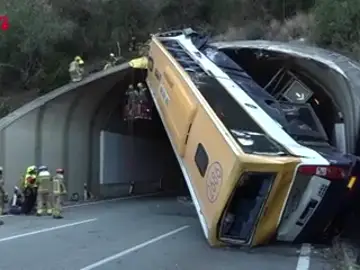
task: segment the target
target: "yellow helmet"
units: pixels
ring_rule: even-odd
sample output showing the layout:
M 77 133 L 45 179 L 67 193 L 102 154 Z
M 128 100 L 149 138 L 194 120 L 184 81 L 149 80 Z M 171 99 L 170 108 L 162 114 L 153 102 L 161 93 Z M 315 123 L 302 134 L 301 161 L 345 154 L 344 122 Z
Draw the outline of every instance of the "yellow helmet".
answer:
M 84 62 L 80 56 L 77 56 L 73 59 L 80 64 L 84 64 Z
M 27 174 L 36 173 L 37 167 L 33 165 L 34 166 L 29 166 L 26 171 Z

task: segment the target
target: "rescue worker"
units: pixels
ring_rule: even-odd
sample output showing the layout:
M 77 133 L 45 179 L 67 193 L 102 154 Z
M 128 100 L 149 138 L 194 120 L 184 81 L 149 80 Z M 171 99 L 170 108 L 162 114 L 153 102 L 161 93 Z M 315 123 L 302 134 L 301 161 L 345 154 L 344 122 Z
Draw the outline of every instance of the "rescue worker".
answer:
M 129 48 L 129 52 L 135 52 L 136 50 L 136 37 L 132 36 L 130 41 Z
M 3 173 L 3 169 L 4 168 L 0 167 L 0 215 L 3 215 L 4 213 L 5 197 L 4 182 Z
M 84 62 L 80 56 L 76 56 L 69 66 L 69 71 L 70 77 L 72 82 L 78 82 L 82 80 L 84 72 Z
M 42 215 L 46 212 L 46 214 L 51 215 L 52 213 L 52 206 L 50 198 L 51 180 L 51 175 L 47 167 L 45 166 L 40 166 L 38 169 L 38 175 L 36 180 L 37 182 L 37 216 L 41 216 Z
M 113 67 L 117 64 L 118 60 L 118 59 L 115 55 L 114 53 L 110 53 L 109 57 L 110 55 L 109 59 L 104 67 L 104 70 L 106 70 L 111 67 Z
M 64 170 L 60 168 L 56 170 L 56 174 L 53 178 L 53 204 L 53 208 L 52 212 L 53 218 L 58 219 L 62 218 L 62 196 L 66 194 L 68 194 L 67 193 L 64 181 Z
M 114 66 L 115 66 L 118 60 L 115 56 L 115 54 L 114 53 L 110 53 L 109 57 L 110 55 L 110 61 L 109 61 L 113 67 Z
M 16 186 L 14 188 L 12 199 L 10 203 L 10 214 L 14 215 L 18 215 L 21 214 L 22 210 L 22 198 L 20 189 Z
M 147 94 L 147 89 L 143 83 L 139 82 L 137 85 L 139 95 L 138 99 L 139 99 L 138 109 L 139 113 L 143 119 L 151 119 L 150 114 L 151 113 L 149 101 Z
M 147 93 L 147 89 L 143 83 L 139 82 L 137 85 L 138 90 L 139 94 L 139 98 L 142 103 L 147 103 L 148 101 Z
M 22 212 L 25 214 L 30 214 L 34 207 L 36 200 L 36 185 L 37 167 L 33 165 L 28 167 L 23 181 L 23 185 L 24 201 L 22 205 Z
M 129 85 L 128 89 L 125 94 L 128 96 L 127 101 L 127 117 L 135 118 L 136 114 L 136 110 L 137 106 L 136 105 L 138 104 L 139 94 L 132 84 L 130 85 Z

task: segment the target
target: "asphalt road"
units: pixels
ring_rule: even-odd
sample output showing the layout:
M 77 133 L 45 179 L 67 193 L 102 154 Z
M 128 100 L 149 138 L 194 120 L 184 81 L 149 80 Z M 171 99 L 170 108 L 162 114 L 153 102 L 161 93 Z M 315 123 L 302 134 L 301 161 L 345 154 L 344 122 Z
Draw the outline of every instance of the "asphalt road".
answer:
M 301 248 L 297 246 L 281 245 L 263 247 L 250 250 L 242 249 L 220 249 L 210 248 L 203 237 L 199 223 L 191 207 L 178 202 L 175 198 L 160 198 L 149 197 L 126 200 L 109 201 L 87 205 L 65 208 L 63 220 L 55 220 L 50 217 L 20 216 L 12 216 L 2 217 L 6 225 L 0 226 L 0 270 L 88 270 L 92 269 L 107 270 L 129 269 L 134 270 L 191 270 L 195 269 L 220 270 L 321 270 L 330 269 L 318 250 L 313 248 L 310 254 L 300 253 Z

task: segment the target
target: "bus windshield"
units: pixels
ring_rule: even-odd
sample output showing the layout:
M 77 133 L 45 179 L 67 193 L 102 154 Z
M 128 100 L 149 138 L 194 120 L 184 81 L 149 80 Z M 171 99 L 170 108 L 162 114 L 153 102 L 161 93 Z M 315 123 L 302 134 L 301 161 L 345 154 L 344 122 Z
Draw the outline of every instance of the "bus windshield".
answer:
M 289 135 L 293 136 L 296 140 L 313 141 L 328 141 L 328 138 L 320 122 L 312 108 L 309 104 L 299 104 L 287 102 L 279 102 L 282 111 L 286 119 L 286 123 L 283 127 Z

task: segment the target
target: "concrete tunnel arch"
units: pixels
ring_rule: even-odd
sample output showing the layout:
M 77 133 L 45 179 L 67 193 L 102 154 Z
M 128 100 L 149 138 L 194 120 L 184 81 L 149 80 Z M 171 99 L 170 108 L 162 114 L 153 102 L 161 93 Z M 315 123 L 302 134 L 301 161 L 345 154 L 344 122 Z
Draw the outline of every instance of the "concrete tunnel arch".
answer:
M 239 50 L 246 49 L 257 50 L 280 53 L 292 57 L 294 64 L 307 72 L 318 83 L 322 85 L 337 108 L 343 115 L 345 134 L 345 151 L 359 155 L 360 153 L 360 138 L 359 134 L 360 130 L 360 79 L 360 67 L 359 63 L 345 56 L 335 52 L 320 48 L 300 43 L 288 43 L 276 41 L 262 40 L 244 40 L 242 41 L 236 41 L 216 42 L 211 44 L 221 50 Z
M 4 167 L 5 190 L 10 193 L 19 180 L 26 167 L 33 164 L 38 165 L 43 164 L 48 166 L 53 171 L 58 167 L 63 167 L 67 173 L 67 185 L 69 195 L 76 192 L 82 195 L 84 182 L 87 182 L 94 194 L 99 197 L 119 196 L 119 187 L 100 187 L 99 180 L 99 161 L 100 157 L 99 150 L 100 146 L 99 139 L 100 131 L 106 128 L 114 112 L 121 103 L 121 96 L 129 84 L 134 78 L 134 71 L 127 63 L 116 67 L 87 76 L 81 81 L 77 83 L 70 83 L 32 101 L 0 120 L 0 166 Z M 151 192 L 150 187 L 145 187 L 144 191 Z

